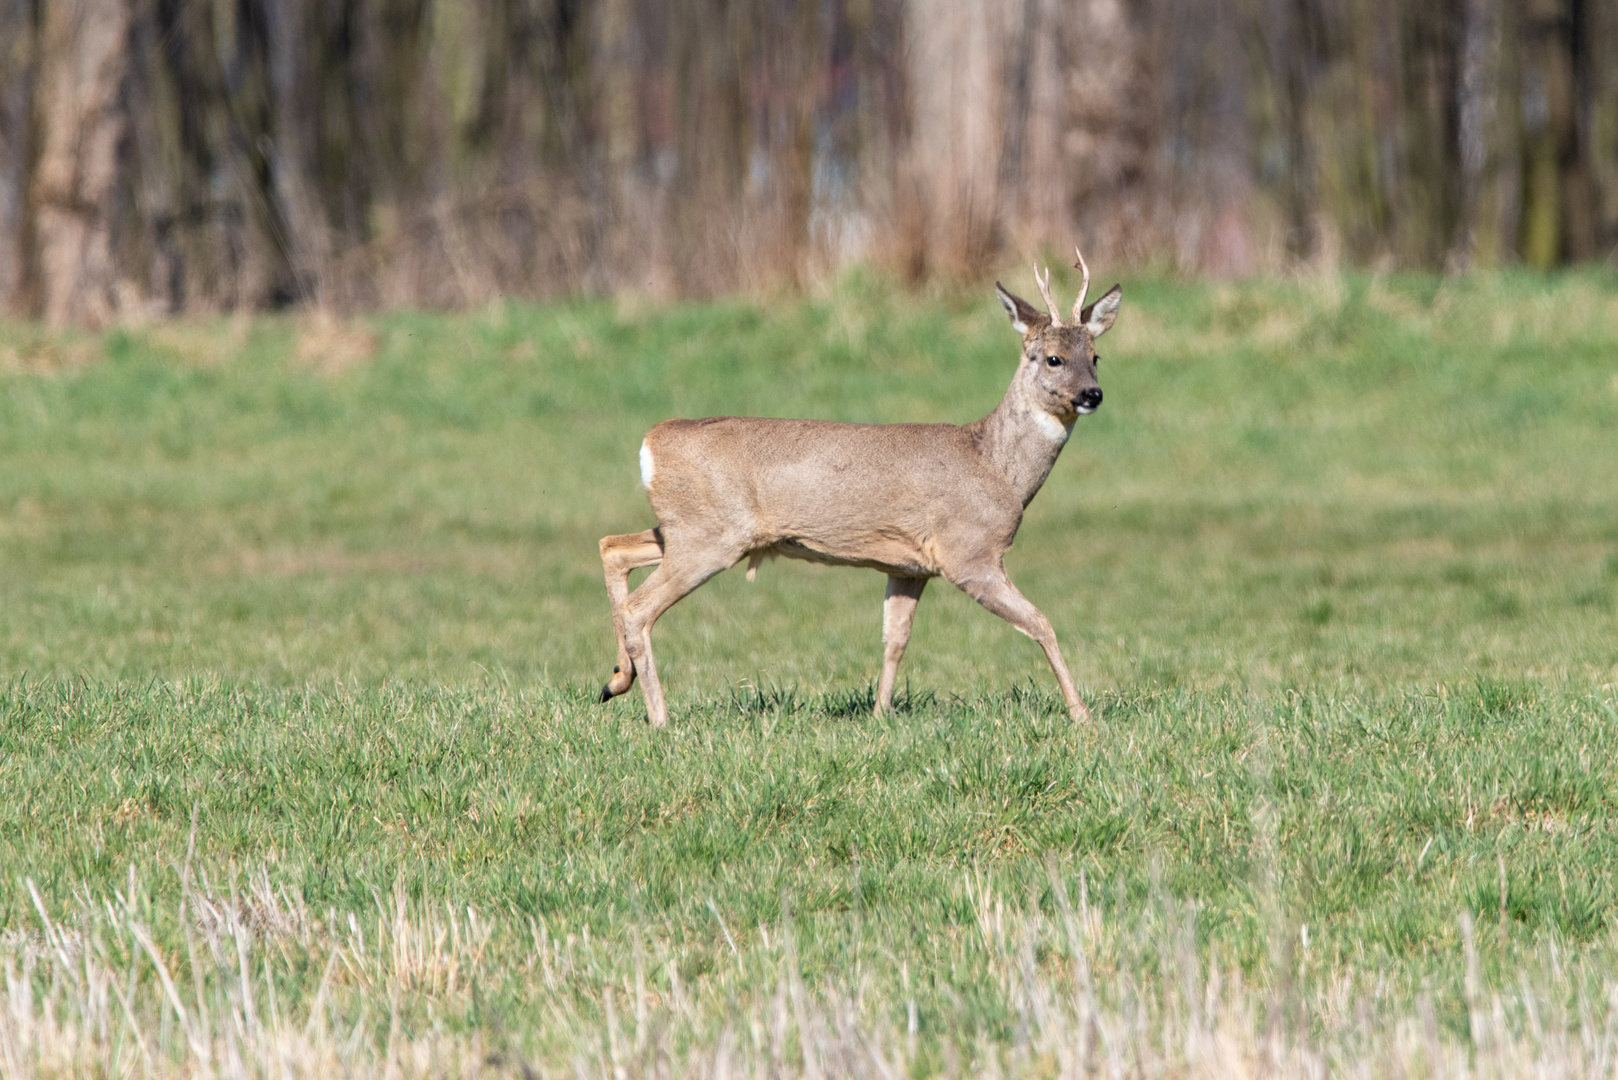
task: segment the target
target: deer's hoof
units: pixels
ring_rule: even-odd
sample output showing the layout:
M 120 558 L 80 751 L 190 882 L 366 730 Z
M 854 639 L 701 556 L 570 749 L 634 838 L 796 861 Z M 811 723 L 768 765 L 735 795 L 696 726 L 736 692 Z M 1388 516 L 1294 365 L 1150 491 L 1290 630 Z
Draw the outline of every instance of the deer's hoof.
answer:
M 634 682 L 634 672 L 632 667 L 626 672 L 619 666 L 614 666 L 612 676 L 603 687 L 600 701 L 605 702 L 616 696 L 626 693 L 632 686 Z

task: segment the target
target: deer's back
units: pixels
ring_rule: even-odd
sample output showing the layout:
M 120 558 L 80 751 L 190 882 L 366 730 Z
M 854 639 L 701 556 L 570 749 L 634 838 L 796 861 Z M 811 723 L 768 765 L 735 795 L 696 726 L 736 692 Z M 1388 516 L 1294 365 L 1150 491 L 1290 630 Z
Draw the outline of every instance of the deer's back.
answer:
M 1015 532 L 1022 506 L 1004 477 L 979 454 L 969 430 L 949 424 L 862 425 L 809 420 L 719 417 L 697 420 L 670 420 L 653 428 L 646 438 L 643 464 L 651 504 L 663 526 L 733 530 L 747 548 L 756 548 L 785 541 L 784 554 L 795 543 L 835 561 L 873 562 L 853 555 L 876 544 L 897 550 L 923 549 L 964 529 L 973 534 Z M 917 566 L 914 558 L 894 565 Z

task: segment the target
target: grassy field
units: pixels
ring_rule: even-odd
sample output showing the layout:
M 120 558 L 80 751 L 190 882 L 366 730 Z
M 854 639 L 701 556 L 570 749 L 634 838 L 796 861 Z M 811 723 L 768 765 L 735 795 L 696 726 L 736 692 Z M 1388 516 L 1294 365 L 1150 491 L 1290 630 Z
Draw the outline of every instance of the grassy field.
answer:
M 990 291 L 916 297 L 858 277 L 811 301 L 640 309 L 601 303 L 327 321 L 289 317 L 145 326 L 87 338 L 0 325 L 0 953 L 8 973 L 0 1062 L 66 1074 L 509 1071 L 610 1076 L 743 1071 L 785 1075 L 1174 1073 L 1243 1075 L 1266 1068 L 1447 1074 L 1605 1070 L 1618 923 L 1618 279 L 1588 275 L 1357 279 L 1222 286 L 1128 280 L 1118 327 L 1102 342 L 1105 407 L 1082 421 L 1007 559 L 1015 580 L 1050 616 L 1101 723 L 1073 728 L 1037 647 L 943 584 L 923 598 L 893 718 L 868 716 L 880 649 L 881 576 L 784 562 L 721 576 L 668 614 L 656 632 L 673 727 L 649 730 L 638 694 L 593 704 L 615 657 L 594 540 L 651 525 L 634 458 L 643 431 L 663 417 L 742 413 L 875 421 L 975 419 L 998 401 L 1016 358 L 1016 341 Z

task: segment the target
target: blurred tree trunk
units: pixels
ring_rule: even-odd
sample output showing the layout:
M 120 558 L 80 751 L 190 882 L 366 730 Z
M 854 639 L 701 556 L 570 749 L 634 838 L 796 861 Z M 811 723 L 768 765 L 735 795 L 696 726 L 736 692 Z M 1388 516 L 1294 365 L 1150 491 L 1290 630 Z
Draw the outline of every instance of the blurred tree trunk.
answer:
M 1598 228 L 1595 165 L 1596 147 L 1593 54 L 1595 21 L 1593 15 L 1595 5 L 1586 0 L 1566 0 L 1565 19 L 1565 39 L 1567 51 L 1568 89 L 1566 132 L 1561 144 L 1561 170 L 1565 210 L 1562 243 L 1567 259 L 1574 261 L 1588 260 L 1595 255 Z
M 1371 173 L 1366 185 L 1368 228 L 1366 251 L 1377 263 L 1397 263 L 1404 243 L 1399 230 L 1409 204 L 1408 156 L 1402 103 L 1405 99 L 1401 25 L 1397 0 L 1374 0 L 1366 5 L 1361 31 L 1366 37 L 1368 95 L 1367 170 Z
M 1283 195 L 1287 223 L 1286 250 L 1295 258 L 1306 261 L 1317 255 L 1319 247 L 1317 189 L 1314 146 L 1309 126 L 1318 32 L 1314 19 L 1313 0 L 1268 0 L 1265 24 L 1271 67 L 1277 78 L 1277 103 L 1284 142 L 1285 172 Z
M 117 213 L 118 155 L 129 125 L 118 101 L 129 66 L 130 6 L 125 0 L 55 0 L 45 5 L 40 38 L 37 117 L 40 150 L 32 181 L 41 312 L 51 325 L 102 325 L 118 313 L 119 268 L 115 260 L 112 226 Z
M 1243 61 L 1242 34 L 1244 20 L 1240 5 L 1229 0 L 1213 3 L 1214 24 L 1206 48 L 1226 62 L 1214 64 L 1206 149 L 1209 158 L 1211 219 L 1198 259 L 1199 269 L 1223 277 L 1247 277 L 1258 269 L 1258 256 L 1252 234 L 1253 172 L 1253 150 L 1247 98 L 1248 71 Z
M 1003 54 L 1000 60 L 1002 100 L 999 117 L 1003 132 L 1000 142 L 996 186 L 1013 202 L 1003 227 L 1013 235 L 1021 234 L 1029 213 L 1023 181 L 1029 168 L 1028 155 L 1029 127 L 1036 53 L 1042 43 L 1040 0 L 1017 0 L 1007 4 L 1006 31 L 1000 44 Z
M 1047 245 L 1065 253 L 1062 237 L 1052 236 L 1052 230 L 1067 219 L 1068 184 L 1059 181 L 1064 172 L 1061 146 L 1064 128 L 1064 75 L 1060 55 L 1063 12 L 1059 0 L 1026 0 L 1024 35 L 1026 57 L 1027 103 L 1019 144 L 1017 169 L 1001 183 L 1011 189 L 1021 188 L 1021 220 L 1009 235 L 1026 249 Z
M 35 152 L 33 134 L 33 100 L 37 66 L 36 46 L 38 9 L 33 0 L 0 0 L 0 312 L 26 310 L 29 305 L 27 260 L 30 247 L 29 229 L 31 218 L 27 211 L 29 178 Z
M 1522 11 L 1522 109 L 1524 172 L 1521 248 L 1525 262 L 1543 270 L 1555 264 L 1562 256 L 1562 231 L 1563 195 L 1561 177 L 1562 145 L 1571 121 L 1571 76 L 1562 39 L 1560 0 L 1528 0 Z
M 1005 31 L 1022 11 L 990 5 L 957 4 L 950 0 L 911 0 L 909 7 L 908 75 L 912 91 L 912 123 L 908 167 L 920 218 L 924 223 L 920 237 L 924 264 L 952 275 L 963 275 L 982 265 L 995 243 L 999 219 L 999 172 L 1004 102 L 1002 91 Z
M 1588 109 L 1582 122 L 1588 126 L 1585 138 L 1594 179 L 1597 225 L 1596 256 L 1613 265 L 1618 256 L 1618 4 L 1587 4 L 1586 10 L 1589 57 Z
M 1054 185 L 1092 265 L 1127 260 L 1144 263 L 1173 251 L 1175 234 L 1170 172 L 1164 165 L 1168 125 L 1163 87 L 1166 49 L 1161 4 L 1124 5 L 1114 0 L 1065 0 L 1051 26 L 1061 88 L 1060 164 L 1053 174 L 1025 177 L 1025 183 Z M 1047 242 L 1065 255 L 1064 237 L 1049 235 L 1054 226 L 1043 222 Z
M 1460 270 L 1479 264 L 1492 266 L 1498 262 L 1498 239 L 1484 223 L 1491 219 L 1483 213 L 1485 184 L 1492 155 L 1491 147 L 1498 82 L 1495 0 L 1462 0 L 1458 73 L 1456 93 L 1459 176 L 1459 201 L 1455 241 L 1448 262 Z

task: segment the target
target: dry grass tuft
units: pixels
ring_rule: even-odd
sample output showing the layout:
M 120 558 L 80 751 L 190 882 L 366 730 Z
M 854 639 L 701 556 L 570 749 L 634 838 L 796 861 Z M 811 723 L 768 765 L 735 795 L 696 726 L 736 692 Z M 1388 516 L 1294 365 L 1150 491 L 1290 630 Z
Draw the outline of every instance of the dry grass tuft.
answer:
M 101 350 L 98 341 L 53 335 L 48 337 L 42 335 L 24 337 L 20 340 L 0 341 L 0 373 L 26 375 L 46 375 L 83 369 L 101 357 Z
M 252 322 L 247 313 L 239 311 L 223 319 L 173 319 L 155 323 L 143 331 L 143 336 L 150 345 L 183 366 L 195 368 L 210 369 L 221 367 L 239 356 L 247 343 Z
M 412 903 L 400 889 L 365 913 L 312 912 L 297 892 L 273 887 L 265 874 L 222 889 L 188 865 L 178 910 L 154 909 L 135 877 L 108 901 L 82 897 L 70 918 L 55 917 L 27 883 L 40 928 L 0 936 L 0 1070 L 9 1076 L 284 1077 L 565 1076 L 590 1079 L 747 1076 L 823 1080 L 860 1077 L 1205 1077 L 1238 1080 L 1259 1076 L 1590 1077 L 1610 1075 L 1618 1032 L 1618 980 L 1603 980 L 1598 996 L 1555 963 L 1507 974 L 1497 992 L 1484 987 L 1470 917 L 1460 920 L 1467 960 L 1464 1027 L 1442 1024 L 1428 996 L 1404 1012 L 1374 986 L 1351 978 L 1305 993 L 1278 968 L 1262 987 L 1198 955 L 1190 909 L 1165 908 L 1157 941 L 1136 944 L 1157 960 L 1117 970 L 1107 958 L 1118 937 L 1081 892 L 1076 910 L 1053 875 L 1057 911 L 1019 910 L 982 882 L 969 883 L 977 934 L 1002 998 L 1010 1038 L 920 1025 L 914 1000 L 880 1000 L 866 971 L 810 986 L 801 974 L 791 926 L 760 927 L 739 953 L 725 930 L 737 972 L 685 978 L 652 927 L 632 928 L 624 939 L 554 938 L 543 921 L 490 920 L 469 907 Z M 514 970 L 524 972 L 522 1018 L 491 1021 L 480 1011 L 478 987 L 498 986 Z M 613 952 L 633 952 L 632 973 L 613 967 Z
M 297 364 L 326 376 L 339 375 L 359 365 L 369 362 L 376 354 L 378 343 L 376 334 L 369 326 L 357 320 L 343 319 L 326 309 L 318 309 L 299 320 L 294 357 Z

